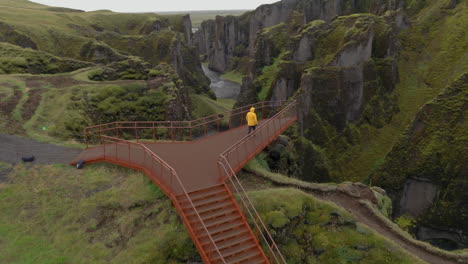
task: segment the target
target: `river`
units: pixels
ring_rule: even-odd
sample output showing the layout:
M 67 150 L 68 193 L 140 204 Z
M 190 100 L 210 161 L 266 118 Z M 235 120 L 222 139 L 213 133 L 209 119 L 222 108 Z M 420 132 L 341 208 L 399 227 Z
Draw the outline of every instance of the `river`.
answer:
M 223 98 L 236 99 L 240 92 L 240 85 L 234 82 L 232 82 L 228 80 L 223 79 L 220 74 L 209 69 L 208 68 L 207 66 L 202 64 L 202 68 L 205 74 L 211 81 L 210 87 L 214 92 L 216 94 L 217 98 Z

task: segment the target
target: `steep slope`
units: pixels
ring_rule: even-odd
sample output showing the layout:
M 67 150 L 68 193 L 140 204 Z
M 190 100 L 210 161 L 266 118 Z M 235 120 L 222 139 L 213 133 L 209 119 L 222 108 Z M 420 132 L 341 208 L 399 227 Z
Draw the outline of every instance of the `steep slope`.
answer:
M 372 176 L 372 182 L 386 189 L 393 198 L 395 206 L 395 217 L 406 215 L 410 216 L 417 220 L 414 231 L 420 239 L 430 241 L 450 249 L 463 248 L 468 246 L 468 210 L 465 206 L 468 202 L 467 189 L 468 191 L 468 142 L 466 136 L 467 126 L 465 121 L 468 111 L 468 74 L 464 74 L 447 88 L 435 99 L 424 106 L 418 113 L 414 121 L 404 135 L 387 156 L 383 165 Z
M 293 142 L 278 142 L 271 147 L 268 162 L 272 168 L 283 173 L 310 181 L 327 182 L 358 181 L 390 187 L 398 208 L 407 181 L 413 175 L 431 174 L 428 185 L 435 184 L 432 194 L 438 193 L 430 210 L 423 214 L 421 208 L 412 212 L 418 215 L 419 237 L 429 239 L 435 233 L 421 227 L 440 227 L 438 236 L 452 241 L 458 248 L 466 245 L 465 217 L 458 217 L 443 225 L 441 215 L 459 210 L 466 199 L 465 191 L 455 191 L 454 196 L 441 197 L 443 193 L 450 194 L 445 175 L 464 187 L 464 179 L 457 176 L 461 165 L 465 162 L 466 156 L 442 155 L 439 148 L 448 150 L 453 143 L 449 140 L 436 140 L 440 146 L 435 148 L 428 142 L 423 154 L 413 151 L 398 152 L 398 147 L 408 150 L 413 147 L 400 145 L 402 135 L 423 106 L 451 84 L 468 72 L 466 24 L 468 17 L 467 1 L 429 1 L 363 1 L 364 6 L 358 6 L 345 1 L 283 1 L 261 7 L 240 17 L 219 17 L 214 21 L 207 21 L 195 36 L 195 41 L 213 69 L 223 71 L 234 69 L 246 75 L 235 107 L 263 100 L 282 100 L 297 97 L 301 102 L 301 122 L 287 133 Z M 445 172 L 427 172 L 431 166 L 400 162 L 418 157 L 424 160 L 426 156 L 443 162 L 436 167 Z M 440 125 L 432 127 L 434 131 L 453 130 L 455 126 L 439 119 Z M 465 111 L 463 104 L 455 104 L 451 110 L 459 114 Z M 457 235 L 457 239 L 444 232 L 450 227 Z M 432 135 L 426 134 L 420 140 L 432 140 Z M 394 153 L 385 158 L 395 145 Z M 307 15 L 310 10 L 316 11 L 312 16 Z M 402 160 L 395 161 L 395 154 Z M 399 216 L 399 208 L 394 215 Z
M 284 0 L 273 4 L 262 5 L 255 10 L 238 17 L 230 16 L 225 17 L 219 16 L 214 20 L 204 21 L 199 30 L 195 33 L 194 41 L 198 46 L 201 53 L 206 55 L 208 59 L 210 69 L 220 72 L 225 72 L 226 70 L 236 68 L 236 61 L 235 57 L 253 56 L 255 52 L 257 33 L 263 29 L 275 26 L 283 22 L 287 22 L 291 31 L 295 30 L 301 26 L 315 20 L 324 20 L 329 21 L 336 16 L 357 13 L 371 12 L 381 14 L 388 10 L 393 10 L 402 6 L 403 2 L 399 1 L 346 1 L 342 0 L 336 1 L 306 0 Z

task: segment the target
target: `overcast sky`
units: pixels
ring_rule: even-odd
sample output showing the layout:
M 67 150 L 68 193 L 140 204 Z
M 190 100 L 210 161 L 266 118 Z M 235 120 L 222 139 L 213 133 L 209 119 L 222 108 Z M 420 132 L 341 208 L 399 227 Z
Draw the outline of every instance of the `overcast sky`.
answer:
M 278 0 L 206 0 L 128 0 L 124 1 L 120 0 L 32 0 L 35 2 L 52 6 L 65 7 L 89 11 L 103 9 L 107 9 L 118 12 L 147 12 L 170 11 L 211 10 L 221 10 L 244 9 L 254 9 L 262 4 L 277 2 Z

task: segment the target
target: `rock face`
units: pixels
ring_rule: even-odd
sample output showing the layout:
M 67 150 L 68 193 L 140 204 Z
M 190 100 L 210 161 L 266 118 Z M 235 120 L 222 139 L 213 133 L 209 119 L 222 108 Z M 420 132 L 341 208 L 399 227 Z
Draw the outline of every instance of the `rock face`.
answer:
M 315 20 L 320 20 L 331 21 L 335 16 L 350 14 L 360 12 L 367 12 L 381 14 L 388 10 L 394 10 L 402 6 L 402 1 L 366 1 L 366 3 L 358 3 L 361 1 L 356 1 L 334 0 L 330 1 L 324 0 L 284 0 L 273 4 L 263 5 L 254 10 L 239 17 L 223 17 L 219 16 L 214 20 L 209 20 L 202 23 L 200 30 L 195 33 L 194 39 L 194 43 L 199 47 L 200 53 L 207 56 L 210 69 L 221 72 L 225 72 L 229 67 L 233 57 L 254 56 L 257 42 L 257 33 L 263 29 L 272 27 L 284 22 L 290 22 L 293 20 L 300 25 L 306 24 Z
M 254 54 L 251 58 L 248 51 L 242 56 L 253 59 L 254 68 L 248 73 L 249 83 L 244 88 L 250 87 L 251 91 L 243 91 L 238 98 L 236 107 L 263 100 L 287 100 L 296 95 L 301 105 L 298 126 L 298 134 L 304 138 L 297 142 L 295 150 L 301 152 L 295 157 L 308 157 L 291 162 L 300 164 L 299 168 L 292 171 L 293 175 L 312 181 L 339 181 L 346 177 L 341 173 L 334 153 L 341 153 L 359 143 L 360 133 L 359 126 L 368 125 L 379 128 L 390 122 L 395 114 L 399 112 L 397 97 L 392 93 L 400 79 L 397 63 L 398 48 L 396 35 L 407 26 L 406 17 L 403 10 L 387 12 L 383 15 L 365 14 L 356 14 L 331 18 L 317 16 L 325 20 L 315 20 L 304 24 L 304 14 L 294 9 L 286 21 L 273 26 L 259 30 L 256 35 Z M 392 6 L 381 7 L 374 9 L 367 6 L 365 10 L 378 13 Z M 332 14 L 335 7 L 331 6 L 324 9 L 321 14 Z M 352 12 L 350 7 L 341 7 L 343 12 Z M 238 57 L 232 57 L 231 62 L 239 62 Z M 287 167 L 278 170 L 291 172 Z M 309 173 L 311 169 L 320 173 Z M 364 7 L 354 6 L 360 10 Z M 272 12 L 278 9 L 272 8 Z
M 108 46 L 101 43 L 90 41 L 81 48 L 80 52 L 80 56 L 83 60 L 88 61 L 92 61 L 96 63 L 104 64 L 108 64 L 110 63 L 119 61 L 124 59 L 124 56 L 116 52 Z
M 468 233 L 468 199 L 466 191 L 468 187 L 468 155 L 466 149 L 466 124 L 465 119 L 468 107 L 468 74 L 464 74 L 450 85 L 447 89 L 434 100 L 422 108 L 400 142 L 396 144 L 388 155 L 382 167 L 372 175 L 373 183 L 385 188 L 393 200 L 395 205 L 394 216 L 411 213 L 417 221 L 418 232 L 427 234 L 424 228 L 433 228 L 445 230 L 458 234 L 461 239 L 457 239 L 453 242 L 460 244 L 466 244 L 466 237 Z M 437 238 L 434 233 L 431 238 Z M 442 235 L 441 239 L 448 239 Z
M 37 49 L 37 46 L 35 42 L 29 37 L 21 33 L 14 29 L 14 27 L 2 22 L 0 22 L 0 42 L 5 42 L 25 48 Z

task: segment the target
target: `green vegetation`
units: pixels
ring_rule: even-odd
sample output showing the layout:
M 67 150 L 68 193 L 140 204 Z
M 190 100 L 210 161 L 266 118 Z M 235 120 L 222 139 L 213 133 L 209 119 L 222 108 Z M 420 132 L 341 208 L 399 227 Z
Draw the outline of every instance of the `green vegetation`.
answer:
M 264 101 L 267 97 L 267 96 L 270 91 L 274 81 L 275 81 L 277 72 L 279 71 L 279 65 L 281 62 L 281 56 L 277 57 L 279 58 L 275 58 L 273 64 L 268 66 L 264 66 L 261 70 L 261 74 L 255 79 L 255 83 L 254 84 L 257 90 L 258 94 L 259 101 Z
M 433 98 L 456 78 L 462 74 L 468 72 L 468 67 L 466 53 L 466 45 L 468 41 L 464 27 L 468 22 L 468 13 L 462 2 L 454 10 L 444 10 L 440 8 L 441 3 L 436 1 L 431 5 L 425 8 L 415 17 L 413 26 L 401 34 L 401 41 L 403 48 L 398 62 L 400 75 L 400 81 L 394 94 L 398 94 L 400 112 L 394 116 L 389 124 L 380 129 L 370 126 L 361 126 L 360 131 L 361 138 L 359 146 L 354 148 L 349 154 L 350 159 L 344 164 L 346 168 L 346 174 L 349 180 L 360 180 L 365 179 L 372 169 L 391 149 L 399 139 L 401 134 L 413 120 L 419 109 L 427 102 Z
M 95 124 L 101 124 L 113 122 L 116 120 L 137 121 L 146 120 L 165 120 L 167 97 L 165 93 L 161 91 L 155 91 L 147 89 L 145 85 L 137 84 L 128 84 L 124 85 L 109 85 L 103 86 L 96 90 L 72 88 L 70 99 L 71 104 L 67 108 L 68 117 L 64 124 L 66 130 L 72 133 L 79 133 L 87 126 Z
M 70 166 L 52 165 L 38 166 L 15 165 L 7 176 L 15 183 L 9 184 L 0 184 L 0 244 L 0 260 L 9 263 L 130 263 L 184 263 L 196 261 L 200 259 L 192 242 L 171 204 L 170 200 L 143 175 L 139 173 L 109 165 L 88 165 L 86 170 L 80 171 Z M 0 163 L 0 171 L 10 168 Z
M 238 84 L 241 85 L 242 85 L 242 82 L 244 75 L 238 72 L 234 71 L 230 71 L 230 72 L 225 73 L 220 77 L 222 78 Z
M 332 204 L 320 201 L 296 189 L 270 189 L 250 192 L 249 195 L 271 232 L 286 258 L 288 263 L 367 263 L 420 263 L 420 261 L 401 252 L 400 248 L 394 244 L 389 242 L 362 225 L 356 223 L 348 213 L 335 207 Z
M 30 49 L 24 49 L 14 45 L 0 42 L 0 74 L 24 73 L 43 74 L 52 74 L 57 73 L 70 72 L 80 68 L 92 66 L 92 64 L 85 62 L 69 59 L 56 57 L 46 52 L 43 52 Z
M 36 165 L 32 167 L 24 165 L 12 166 L 0 163 L 0 171 L 13 170 L 6 175 L 13 183 L 0 184 L 0 217 L 0 258 L 11 263 L 62 263 L 72 261 L 76 263 L 149 263 L 186 263 L 200 260 L 195 248 L 169 200 L 141 173 L 105 164 L 87 165 L 83 171 L 64 165 Z M 272 189 L 248 193 L 265 220 L 289 263 L 336 263 L 343 259 L 352 259 L 366 263 L 419 263 L 418 261 L 402 253 L 399 248 L 354 221 L 349 214 L 328 203 L 321 202 L 302 192 L 294 189 Z
M 191 98 L 193 106 L 192 113 L 192 119 L 196 119 L 212 115 L 217 113 L 226 112 L 232 110 L 235 100 L 233 99 L 225 99 L 219 98 L 214 100 L 203 95 L 191 94 Z
M 415 219 L 412 217 L 408 215 L 404 215 L 395 219 L 395 223 L 403 230 L 408 232 L 410 228 L 414 228 L 416 226 L 415 223 Z
M 462 205 L 467 201 L 464 197 L 467 181 L 464 173 L 468 161 L 467 150 L 467 124 L 462 121 L 467 113 L 466 105 L 468 104 L 468 72 L 456 80 L 432 101 L 426 104 L 418 113 L 412 125 L 407 130 L 402 138 L 396 143 L 380 168 L 371 175 L 372 182 L 387 189 L 392 190 L 400 197 L 402 193 L 398 186 L 403 186 L 408 178 L 422 178 L 427 179 L 438 186 L 438 193 L 433 203 L 429 209 L 416 219 L 418 224 L 441 226 L 453 228 L 463 228 L 468 218 L 468 210 Z

